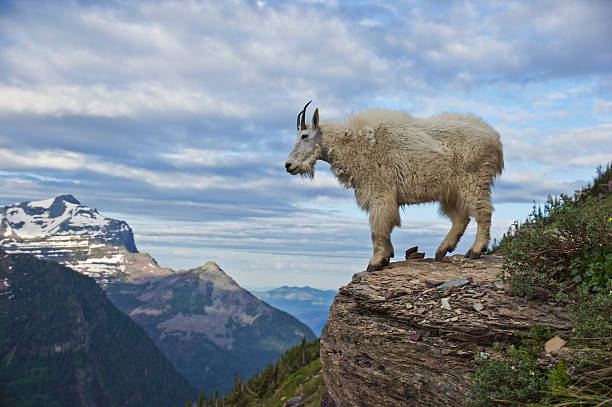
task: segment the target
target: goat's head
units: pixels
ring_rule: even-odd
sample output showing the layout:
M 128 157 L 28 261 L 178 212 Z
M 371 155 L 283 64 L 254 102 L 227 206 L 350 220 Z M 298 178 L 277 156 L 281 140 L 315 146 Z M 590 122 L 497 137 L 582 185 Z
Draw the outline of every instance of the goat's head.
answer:
M 286 171 L 293 175 L 299 174 L 303 176 L 312 178 L 314 175 L 314 166 L 317 160 L 322 158 L 321 156 L 323 149 L 321 131 L 319 127 L 319 120 L 318 107 L 314 112 L 311 124 L 307 126 L 305 122 L 306 109 L 311 102 L 308 102 L 297 116 L 297 139 L 293 149 L 289 155 L 285 165 Z

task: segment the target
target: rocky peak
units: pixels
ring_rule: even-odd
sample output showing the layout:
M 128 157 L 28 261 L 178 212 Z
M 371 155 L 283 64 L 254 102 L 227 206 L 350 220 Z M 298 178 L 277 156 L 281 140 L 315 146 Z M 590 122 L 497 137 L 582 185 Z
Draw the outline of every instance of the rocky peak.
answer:
M 55 198 L 52 203 L 48 208 L 49 218 L 53 218 L 61 216 L 68 208 L 67 204 L 81 206 L 80 202 L 75 198 L 71 195 L 62 195 Z M 41 201 L 37 202 L 30 202 L 32 207 L 36 207 L 36 204 L 40 203 Z
M 31 201 L 0 207 L 0 235 L 6 238 L 25 240 L 42 239 L 59 235 L 84 237 L 97 240 L 104 243 L 124 247 L 131 253 L 137 252 L 131 228 L 124 222 L 102 216 L 96 210 L 83 205 L 72 195 L 62 195 L 55 198 L 39 201 Z
M 28 201 L 0 207 L 0 244 L 8 253 L 27 253 L 41 258 L 54 260 L 70 266 L 82 273 L 94 277 L 103 285 L 112 279 L 126 274 L 125 256 L 138 253 L 135 245 L 132 230 L 126 222 L 105 217 L 95 209 L 82 205 L 73 195 L 63 195 L 53 198 L 37 201 Z
M 493 342 L 512 343 L 516 341 L 515 331 L 527 331 L 534 324 L 546 325 L 558 333 L 567 333 L 573 327 L 567 308 L 554 303 L 530 301 L 510 296 L 499 278 L 502 259 L 498 256 L 485 256 L 477 260 L 465 259 L 461 256 L 447 257 L 445 262 L 437 262 L 432 259 L 411 260 L 394 263 L 382 270 L 370 273 L 364 272 L 356 274 L 348 285 L 341 287 L 330 310 L 330 315 L 321 338 L 321 352 L 322 370 L 327 389 L 338 407 L 359 406 L 462 406 L 464 401 L 471 396 L 469 374 L 473 367 L 472 362 L 480 352 L 493 352 Z
M 243 289 L 213 261 L 210 261 L 203 265 L 193 270 L 198 274 L 199 279 L 207 282 L 211 282 L 218 290 L 232 291 L 241 290 Z

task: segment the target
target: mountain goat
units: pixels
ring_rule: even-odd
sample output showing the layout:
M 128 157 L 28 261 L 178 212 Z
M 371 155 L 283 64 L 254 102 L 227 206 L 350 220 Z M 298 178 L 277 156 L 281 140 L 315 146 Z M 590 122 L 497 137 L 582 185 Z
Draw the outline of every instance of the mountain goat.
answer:
M 310 101 L 297 116 L 297 140 L 285 164 L 286 171 L 293 175 L 314 177 L 314 165 L 318 159 L 330 163 L 332 172 L 346 188 L 354 188 L 357 205 L 369 214 L 373 252 L 367 270 L 372 271 L 385 267 L 394 253 L 390 238 L 393 226 L 400 226 L 399 206 L 436 201 L 440 203 L 440 212 L 452 220 L 452 227 L 436 251 L 436 260 L 441 261 L 447 253 L 454 250 L 472 217 L 477 221 L 477 236 L 466 257 L 477 258 L 489 245 L 492 208 L 490 190 L 495 177 L 501 173 L 504 165 L 502 147 L 498 133 L 477 116 L 470 114 L 446 113 L 426 118 L 416 118 L 403 111 L 389 110 L 371 110 L 347 117 L 344 124 L 337 121 L 319 121 L 318 107 L 314 112 L 310 126 L 305 123 L 306 109 Z

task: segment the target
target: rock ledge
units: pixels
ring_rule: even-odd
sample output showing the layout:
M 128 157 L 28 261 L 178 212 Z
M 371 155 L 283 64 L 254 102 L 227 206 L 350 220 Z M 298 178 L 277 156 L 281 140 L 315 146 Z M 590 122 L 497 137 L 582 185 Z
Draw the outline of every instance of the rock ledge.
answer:
M 501 257 L 492 255 L 475 260 L 465 259 L 461 256 L 446 257 L 444 262 L 437 262 L 432 259 L 418 259 L 393 263 L 385 269 L 371 273 L 362 272 L 354 275 L 352 282 L 340 289 L 331 308 L 329 319 L 321 338 L 321 358 L 327 391 L 338 407 L 359 406 L 462 406 L 465 399 L 471 396 L 469 373 L 472 369 L 472 362 L 480 352 L 494 353 L 491 345 L 495 342 L 509 343 L 517 340 L 514 331 L 528 331 L 533 324 L 543 324 L 562 334 L 572 329 L 572 323 L 567 308 L 552 302 L 530 301 L 510 296 L 498 276 L 501 270 Z

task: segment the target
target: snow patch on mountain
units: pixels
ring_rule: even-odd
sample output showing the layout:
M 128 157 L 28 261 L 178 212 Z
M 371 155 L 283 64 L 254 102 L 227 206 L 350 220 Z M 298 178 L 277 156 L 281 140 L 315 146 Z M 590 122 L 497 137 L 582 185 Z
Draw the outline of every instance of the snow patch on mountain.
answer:
M 28 207 L 29 206 L 33 208 L 37 207 L 47 209 L 54 203 L 55 199 L 56 198 L 52 198 L 48 199 L 39 201 L 32 201 L 28 203 Z
M 104 287 L 114 279 L 124 277 L 129 274 L 128 265 L 126 258 L 138 253 L 134 242 L 132 230 L 125 222 L 105 217 L 96 210 L 83 205 L 71 195 L 63 195 L 51 199 L 18 203 L 0 208 L 0 245 L 9 253 L 22 253 L 34 255 L 41 258 L 57 261 L 95 279 Z
M 9 227 L 14 238 L 28 239 L 41 238 L 51 236 L 81 234 L 90 237 L 98 237 L 105 240 L 110 232 L 126 232 L 130 229 L 125 222 L 121 222 L 102 216 L 95 210 L 82 205 L 71 195 L 67 195 L 41 201 L 34 201 L 14 204 L 0 209 L 5 225 Z M 9 236 L 5 230 L 4 237 Z

